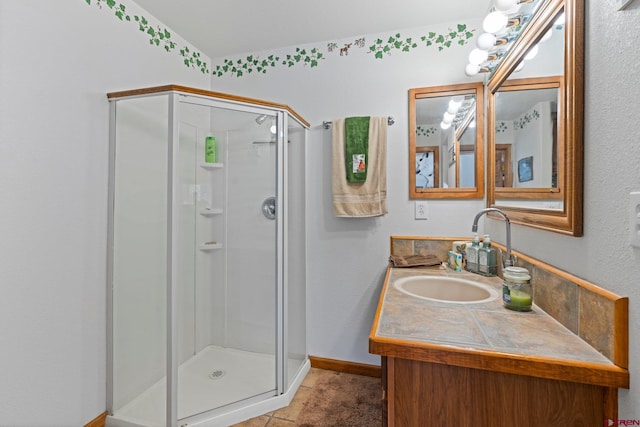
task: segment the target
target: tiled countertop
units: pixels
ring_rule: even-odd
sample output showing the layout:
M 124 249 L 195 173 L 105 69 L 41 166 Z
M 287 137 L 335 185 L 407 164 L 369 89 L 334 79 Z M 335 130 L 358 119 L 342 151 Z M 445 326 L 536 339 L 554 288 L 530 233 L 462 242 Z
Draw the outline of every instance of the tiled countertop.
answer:
M 572 380 L 585 378 L 583 382 L 605 385 L 614 385 L 602 379 L 612 372 L 614 376 L 625 373 L 603 355 L 534 304 L 531 312 L 514 312 L 503 307 L 500 297 L 490 302 L 473 304 L 444 303 L 412 297 L 397 290 L 393 285 L 397 279 L 418 275 L 434 275 L 462 278 L 479 282 L 494 287 L 501 296 L 502 280 L 497 277 L 485 277 L 467 272 L 456 272 L 450 269 L 426 268 L 389 268 L 387 278 L 370 338 L 370 347 L 373 353 L 449 364 L 472 367 L 493 370 L 501 370 L 501 358 L 509 361 L 511 367 L 505 366 L 505 372 L 517 373 L 521 370 L 558 371 L 574 370 Z M 554 375 L 544 373 L 539 376 L 550 378 Z M 524 374 L 537 376 L 536 372 L 528 372 Z M 472 357 L 480 356 L 477 363 Z M 483 355 L 489 357 L 481 361 Z M 593 379 L 585 379 L 593 374 Z

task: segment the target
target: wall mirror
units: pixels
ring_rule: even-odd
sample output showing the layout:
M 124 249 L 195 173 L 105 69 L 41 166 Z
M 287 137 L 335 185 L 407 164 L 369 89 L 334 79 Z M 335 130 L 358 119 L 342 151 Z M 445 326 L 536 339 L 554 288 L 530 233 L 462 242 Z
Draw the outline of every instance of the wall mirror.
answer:
M 482 198 L 484 194 L 484 93 L 482 83 L 465 84 L 409 89 L 409 172 L 410 198 L 432 198 L 436 199 L 455 198 Z
M 544 0 L 540 4 L 530 22 L 494 71 L 488 82 L 487 138 L 488 142 L 488 206 L 500 208 L 508 215 L 512 222 L 575 236 L 582 236 L 583 97 L 584 0 Z M 533 52 L 538 52 L 534 59 L 530 59 Z

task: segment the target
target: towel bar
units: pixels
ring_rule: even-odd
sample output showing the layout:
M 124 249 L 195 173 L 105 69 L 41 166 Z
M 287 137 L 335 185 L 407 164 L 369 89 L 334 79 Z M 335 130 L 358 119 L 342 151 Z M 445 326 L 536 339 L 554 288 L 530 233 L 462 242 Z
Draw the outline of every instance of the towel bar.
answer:
M 322 124 L 324 128 L 325 129 L 329 129 L 331 126 L 332 122 L 330 121 L 323 121 Z M 395 122 L 394 118 L 390 116 L 389 116 L 387 120 L 389 126 L 393 125 Z

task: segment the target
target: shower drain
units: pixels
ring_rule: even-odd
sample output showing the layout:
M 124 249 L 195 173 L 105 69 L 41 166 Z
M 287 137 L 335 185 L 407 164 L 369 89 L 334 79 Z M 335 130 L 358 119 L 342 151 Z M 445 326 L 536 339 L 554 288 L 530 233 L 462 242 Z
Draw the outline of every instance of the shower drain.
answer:
M 208 375 L 210 379 L 215 380 L 222 378 L 225 375 L 225 371 L 223 370 L 214 370 Z

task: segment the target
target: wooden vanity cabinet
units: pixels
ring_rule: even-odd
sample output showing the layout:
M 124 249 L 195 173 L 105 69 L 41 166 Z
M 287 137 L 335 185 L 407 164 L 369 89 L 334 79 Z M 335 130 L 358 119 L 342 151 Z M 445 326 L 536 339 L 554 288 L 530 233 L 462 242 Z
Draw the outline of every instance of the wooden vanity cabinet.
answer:
M 628 340 L 628 299 L 520 253 L 516 253 L 519 260 L 536 278 L 536 306 L 531 314 L 515 314 L 503 308 L 500 299 L 479 306 L 445 307 L 438 303 L 408 297 L 395 287 L 397 280 L 416 275 L 465 277 L 500 288 L 502 282 L 441 269 L 414 269 L 388 268 L 369 338 L 369 353 L 382 356 L 382 406 L 383 426 L 398 427 L 540 427 L 545 426 L 572 427 L 613 425 L 618 418 L 618 388 L 630 388 Z M 446 259 L 445 252 L 457 238 L 392 236 L 390 254 L 403 256 L 433 253 Z
M 382 356 L 383 426 L 394 427 L 451 426 L 460 427 L 486 427 L 603 426 L 606 419 L 617 419 L 617 389 L 587 384 L 548 379 L 392 357 Z

